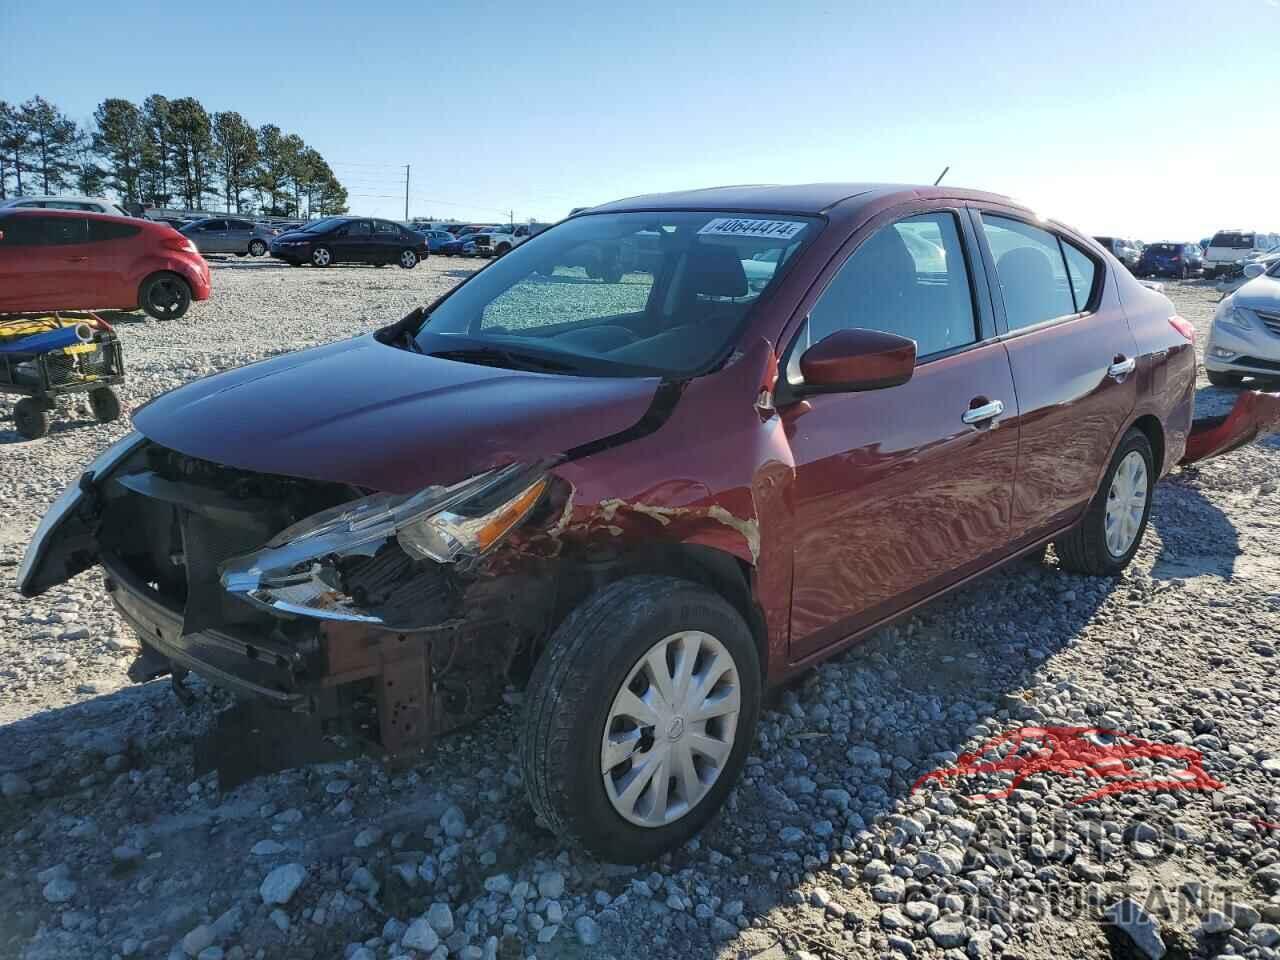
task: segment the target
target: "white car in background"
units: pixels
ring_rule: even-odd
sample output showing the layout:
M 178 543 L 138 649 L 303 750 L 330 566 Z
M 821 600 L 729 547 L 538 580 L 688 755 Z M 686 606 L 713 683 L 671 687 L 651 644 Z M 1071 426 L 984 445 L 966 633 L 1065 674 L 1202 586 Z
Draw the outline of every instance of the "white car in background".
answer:
M 1245 230 L 1224 230 L 1214 234 L 1204 254 L 1204 277 L 1211 279 L 1225 273 L 1230 273 L 1242 262 L 1263 254 L 1277 243 L 1277 237 L 1271 234 Z
M 1237 386 L 1245 376 L 1280 380 L 1280 253 L 1265 262 L 1254 262 L 1246 268 L 1246 282 L 1219 302 L 1205 349 L 1204 363 L 1209 381 L 1216 386 Z
M 104 198 L 98 198 L 78 196 L 62 196 L 44 195 L 20 197 L 0 201 L 0 209 L 23 208 L 40 208 L 85 211 L 125 217 L 130 215 L 118 205 Z

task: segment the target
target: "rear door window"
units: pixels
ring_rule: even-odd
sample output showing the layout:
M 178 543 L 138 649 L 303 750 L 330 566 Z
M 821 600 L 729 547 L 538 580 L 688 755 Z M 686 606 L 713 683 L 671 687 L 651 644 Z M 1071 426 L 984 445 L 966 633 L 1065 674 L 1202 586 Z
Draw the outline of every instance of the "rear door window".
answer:
M 121 239 L 137 235 L 142 229 L 136 225 L 92 219 L 88 221 L 88 242 L 101 242 Z
M 861 244 L 840 269 L 812 309 L 806 335 L 812 344 L 843 328 L 863 328 L 896 334 L 917 341 L 917 355 L 922 358 L 976 342 L 977 336 L 971 286 L 955 214 L 948 212 L 936 212 L 909 218 L 884 226 Z
M 86 218 L 76 217 L 49 217 L 44 224 L 45 244 L 57 246 L 80 244 L 86 243 L 88 238 L 88 222 Z
M 1252 249 L 1255 241 L 1255 234 L 1230 231 L 1218 232 L 1212 239 L 1211 246 L 1233 249 Z
M 1076 313 L 1075 294 L 1068 276 L 1064 256 L 1057 237 L 1050 232 L 1014 219 L 984 214 L 981 219 L 984 233 L 990 248 L 1001 290 L 1008 328 L 1012 331 Z

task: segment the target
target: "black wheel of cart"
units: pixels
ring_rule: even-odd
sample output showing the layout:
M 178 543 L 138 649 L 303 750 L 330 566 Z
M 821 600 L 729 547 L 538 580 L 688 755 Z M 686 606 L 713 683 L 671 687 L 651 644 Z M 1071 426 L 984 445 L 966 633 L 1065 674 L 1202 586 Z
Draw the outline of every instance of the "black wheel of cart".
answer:
M 14 420 L 17 431 L 24 437 L 28 439 L 36 439 L 46 435 L 49 427 L 49 417 L 48 410 L 42 401 L 32 398 L 24 398 L 16 402 L 14 409 Z
M 114 391 L 109 387 L 101 387 L 90 391 L 88 397 L 94 417 L 100 422 L 104 423 L 113 422 L 119 418 L 121 411 L 120 401 Z

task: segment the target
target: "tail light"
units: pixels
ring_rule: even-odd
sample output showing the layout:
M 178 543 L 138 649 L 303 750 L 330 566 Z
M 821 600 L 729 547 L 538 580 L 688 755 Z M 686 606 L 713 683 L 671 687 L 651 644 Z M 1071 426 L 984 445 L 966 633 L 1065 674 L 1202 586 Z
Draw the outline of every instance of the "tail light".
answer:
M 186 237 L 179 234 L 175 236 L 165 237 L 162 242 L 163 247 L 181 252 L 190 253 L 197 253 L 198 251 L 196 247 L 192 241 Z
M 1179 315 L 1174 315 L 1169 318 L 1169 322 L 1172 327 L 1189 342 L 1194 344 L 1195 340 L 1195 330 L 1192 324 L 1187 320 Z

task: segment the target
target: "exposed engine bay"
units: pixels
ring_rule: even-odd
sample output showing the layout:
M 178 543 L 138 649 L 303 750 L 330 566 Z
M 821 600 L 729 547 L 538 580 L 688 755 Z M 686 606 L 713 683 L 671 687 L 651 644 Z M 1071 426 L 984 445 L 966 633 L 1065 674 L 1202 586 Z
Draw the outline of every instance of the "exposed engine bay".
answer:
M 457 487 L 426 490 L 415 501 L 447 506 L 456 540 L 404 535 L 404 517 L 388 525 L 388 511 L 416 498 L 389 498 L 346 485 L 261 474 L 225 467 L 145 441 L 92 489 L 93 538 L 109 594 L 144 646 L 129 676 L 138 682 L 171 673 L 180 696 L 188 669 L 244 696 L 212 735 L 226 742 L 204 744 L 204 766 L 219 768 L 224 787 L 270 769 L 318 759 L 315 743 L 334 736 L 392 756 L 414 755 L 429 746 L 434 735 L 470 721 L 493 706 L 549 625 L 556 590 L 533 574 L 496 576 L 464 542 L 519 486 L 518 521 L 551 509 L 539 471 L 496 471 L 498 483 L 472 484 L 465 505 Z M 256 751 L 245 737 L 260 732 L 266 748 Z M 284 707 L 293 717 L 261 706 Z

